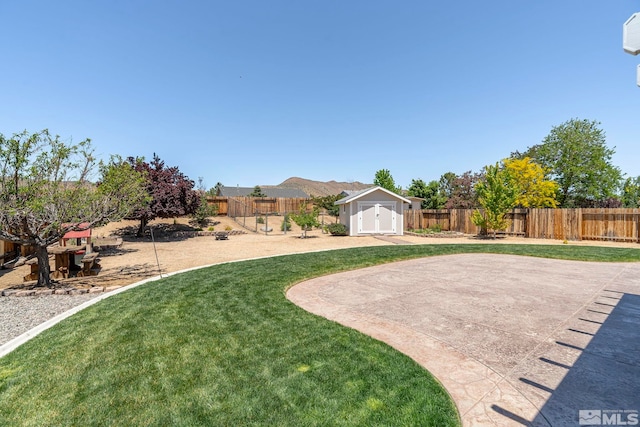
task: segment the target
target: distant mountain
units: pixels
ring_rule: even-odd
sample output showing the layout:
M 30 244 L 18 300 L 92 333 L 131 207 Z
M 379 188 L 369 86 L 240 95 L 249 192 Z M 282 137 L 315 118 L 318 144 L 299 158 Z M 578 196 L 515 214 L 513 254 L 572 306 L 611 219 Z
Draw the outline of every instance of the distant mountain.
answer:
M 315 181 L 297 177 L 290 177 L 276 187 L 298 189 L 303 191 L 311 196 L 320 196 L 335 195 L 340 193 L 345 190 L 362 190 L 370 187 L 374 184 L 366 184 L 359 182 L 345 182 L 329 181 L 327 182 Z M 270 186 L 260 186 L 265 188 Z

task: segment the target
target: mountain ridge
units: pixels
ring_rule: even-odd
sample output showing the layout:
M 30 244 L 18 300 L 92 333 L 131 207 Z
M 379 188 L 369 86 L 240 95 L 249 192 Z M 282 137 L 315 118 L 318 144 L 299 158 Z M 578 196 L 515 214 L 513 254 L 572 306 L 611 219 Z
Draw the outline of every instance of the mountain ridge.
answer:
M 371 187 L 373 184 L 362 183 L 357 181 L 349 182 L 340 182 L 333 180 L 324 182 L 311 180 L 299 177 L 290 177 L 278 185 L 264 185 L 263 188 L 276 187 L 298 189 L 303 191 L 311 196 L 319 197 L 339 194 L 345 190 L 357 191 Z

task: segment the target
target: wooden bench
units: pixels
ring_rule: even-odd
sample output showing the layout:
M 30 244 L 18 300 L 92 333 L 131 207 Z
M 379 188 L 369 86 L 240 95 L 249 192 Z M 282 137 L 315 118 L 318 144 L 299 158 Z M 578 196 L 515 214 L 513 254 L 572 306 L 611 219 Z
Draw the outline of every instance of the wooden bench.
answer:
M 39 267 L 38 266 L 38 259 L 36 258 L 32 258 L 25 263 L 30 266 L 30 274 L 27 275 L 23 277 L 23 281 L 27 281 L 38 280 Z
M 38 280 L 39 272 L 39 266 L 37 257 L 32 259 L 28 260 L 25 264 L 30 266 L 30 273 L 23 277 L 23 281 L 27 281 Z M 51 277 L 55 279 L 66 278 L 68 277 L 68 267 L 59 267 L 58 269 L 50 272 Z
M 82 270 L 77 273 L 77 277 L 81 277 L 97 275 L 97 273 L 94 269 L 100 268 L 98 261 L 99 252 L 92 252 L 83 256 L 81 260 L 83 265 Z

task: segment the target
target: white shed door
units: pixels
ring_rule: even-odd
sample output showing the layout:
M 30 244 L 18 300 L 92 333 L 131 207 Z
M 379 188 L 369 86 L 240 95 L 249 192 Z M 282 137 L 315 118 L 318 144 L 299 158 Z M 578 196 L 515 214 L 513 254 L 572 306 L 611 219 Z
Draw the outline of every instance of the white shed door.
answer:
M 358 210 L 358 233 L 376 233 L 376 205 L 371 203 L 359 203 Z
M 395 208 L 396 204 L 393 202 L 383 202 L 379 203 L 369 202 L 360 202 L 358 205 L 358 232 L 363 234 L 370 233 L 396 233 L 396 213 Z
M 395 224 L 396 224 L 395 213 L 395 203 L 391 203 L 387 204 L 378 204 L 378 233 L 395 233 L 396 229 Z

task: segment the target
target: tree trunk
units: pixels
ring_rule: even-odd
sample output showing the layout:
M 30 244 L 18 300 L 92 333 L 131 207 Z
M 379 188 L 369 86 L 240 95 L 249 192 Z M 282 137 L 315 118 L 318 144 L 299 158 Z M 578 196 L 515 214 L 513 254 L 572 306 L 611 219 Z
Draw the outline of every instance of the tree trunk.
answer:
M 143 237 L 144 235 L 144 230 L 148 223 L 148 221 L 146 217 L 142 217 L 140 220 L 140 225 L 136 235 L 138 236 L 136 237 Z
M 51 287 L 50 270 L 49 258 L 46 246 L 36 246 L 36 254 L 38 262 L 38 277 L 37 286 L 42 286 Z

